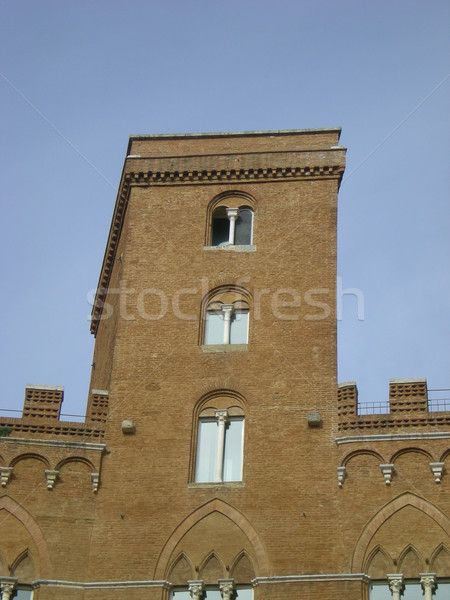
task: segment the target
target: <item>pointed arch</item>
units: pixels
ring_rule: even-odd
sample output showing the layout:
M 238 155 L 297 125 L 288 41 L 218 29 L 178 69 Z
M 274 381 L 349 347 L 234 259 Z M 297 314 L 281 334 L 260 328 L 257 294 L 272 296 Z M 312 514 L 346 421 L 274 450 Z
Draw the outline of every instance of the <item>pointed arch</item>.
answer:
M 447 516 L 432 504 L 423 498 L 409 492 L 405 493 L 392 500 L 377 512 L 371 520 L 367 523 L 356 544 L 352 560 L 352 572 L 362 572 L 365 553 L 371 540 L 376 532 L 387 519 L 402 508 L 409 505 L 418 509 L 434 520 L 449 536 L 450 534 L 450 521 Z
M 235 558 L 231 566 L 230 571 L 230 576 L 234 579 L 236 583 L 246 583 L 253 580 L 255 577 L 255 571 L 252 559 L 245 550 L 242 550 Z
M 185 552 L 181 551 L 175 558 L 172 562 L 168 570 L 168 578 L 171 583 L 177 585 L 175 584 L 185 585 L 187 581 L 195 579 L 196 577 L 195 571 L 191 561 Z
M 419 550 L 409 543 L 401 552 L 397 560 L 398 570 L 406 578 L 412 578 L 418 575 L 416 574 L 425 571 L 425 562 Z
M 445 544 L 441 542 L 435 549 L 432 554 L 430 560 L 430 565 L 433 572 L 436 572 L 438 576 L 450 573 L 450 550 Z
M 225 566 L 219 555 L 213 550 L 203 559 L 203 560 L 199 568 L 199 578 L 207 584 L 216 583 L 218 579 L 226 578 L 226 571 Z
M 172 553 L 184 535 L 196 524 L 204 518 L 212 513 L 217 512 L 230 519 L 246 536 L 254 549 L 257 562 L 256 569 L 256 576 L 269 576 L 269 563 L 267 555 L 260 536 L 245 516 L 230 505 L 217 498 L 212 500 L 200 507 L 183 520 L 173 532 L 164 546 L 158 558 L 154 573 L 154 578 L 159 580 L 164 579 L 166 568 Z
M 392 558 L 381 545 L 377 544 L 370 553 L 364 565 L 364 572 L 368 574 L 373 579 L 384 579 L 387 573 L 392 573 L 394 570 L 394 564 Z
M 17 578 L 23 583 L 29 583 L 35 579 L 36 579 L 36 573 L 35 566 L 32 554 L 28 548 L 27 548 L 17 556 L 10 568 L 12 576 Z
M 51 567 L 50 556 L 47 544 L 43 534 L 39 526 L 30 513 L 14 500 L 7 495 L 0 497 L 0 511 L 5 510 L 20 521 L 27 530 L 34 542 L 36 546 L 39 558 L 39 575 L 42 579 L 50 576 L 50 569 Z

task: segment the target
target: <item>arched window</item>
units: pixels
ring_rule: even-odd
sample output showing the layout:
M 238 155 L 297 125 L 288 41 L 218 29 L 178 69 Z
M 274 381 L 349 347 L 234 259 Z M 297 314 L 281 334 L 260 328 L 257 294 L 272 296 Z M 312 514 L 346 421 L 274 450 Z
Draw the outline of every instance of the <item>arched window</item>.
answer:
M 249 316 L 249 308 L 247 303 L 242 300 L 237 300 L 229 305 L 219 301 L 213 301 L 208 304 L 205 316 L 205 325 L 204 344 L 209 345 L 232 344 L 247 344 L 248 340 Z
M 253 211 L 250 206 L 231 207 L 221 205 L 214 210 L 212 215 L 211 238 L 211 246 L 236 245 L 251 245 L 252 241 L 253 219 Z
M 242 481 L 243 453 L 244 425 L 244 417 L 243 412 L 238 406 L 227 409 L 219 409 L 207 408 L 200 413 L 198 421 L 197 444 L 195 467 L 195 482 L 201 483 L 212 482 L 216 483 Z
M 191 450 L 190 481 L 194 483 L 216 483 L 241 482 L 243 478 L 243 462 L 245 427 L 245 418 L 247 410 L 247 402 L 239 392 L 227 389 L 216 389 L 206 394 L 197 404 L 194 410 L 193 436 Z
M 214 346 L 213 350 L 217 351 L 223 348 L 234 346 L 234 349 L 242 349 L 248 343 L 249 331 L 249 320 L 252 302 L 251 294 L 244 287 L 231 284 L 224 284 L 211 290 L 202 300 L 200 332 L 199 341 L 204 351 L 208 351 L 207 346 Z

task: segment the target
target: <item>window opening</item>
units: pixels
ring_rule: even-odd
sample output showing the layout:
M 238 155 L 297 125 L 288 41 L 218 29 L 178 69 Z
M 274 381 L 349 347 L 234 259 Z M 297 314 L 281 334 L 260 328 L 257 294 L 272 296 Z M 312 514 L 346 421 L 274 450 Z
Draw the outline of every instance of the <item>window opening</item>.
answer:
M 428 598 L 435 600 L 445 600 L 450 597 L 450 581 L 438 579 L 430 585 L 426 580 L 426 574 L 421 577 L 423 581 L 413 580 L 405 580 L 398 590 L 391 584 L 387 581 L 374 581 L 370 586 L 370 591 L 369 596 L 370 600 L 392 600 L 398 597 L 402 600 L 428 600 Z
M 252 209 L 240 207 L 238 217 L 236 221 L 235 234 L 235 245 L 250 245 L 252 242 L 252 235 L 253 213 Z
M 238 585 L 233 587 L 233 590 L 231 600 L 253 600 L 253 590 L 252 586 L 246 585 Z M 201 593 L 200 600 L 224 600 L 219 586 L 205 586 Z M 188 587 L 173 589 L 170 596 L 170 600 L 192 600 L 192 597 L 189 591 Z
M 226 210 L 226 207 L 219 207 L 214 211 L 212 225 L 212 246 L 219 246 L 229 243 L 229 221 Z
M 30 587 L 24 586 L 20 586 L 20 585 L 14 589 L 11 596 L 11 600 L 31 600 L 32 596 L 32 590 Z
M 233 208 L 221 206 L 214 211 L 212 219 L 212 229 L 211 242 L 212 246 L 237 245 L 251 245 L 252 239 L 253 211 L 247 207 Z
M 228 417 L 228 410 L 215 410 L 214 417 L 200 418 L 198 424 L 197 449 L 195 475 L 195 482 L 203 483 L 210 482 L 242 481 L 244 417 Z
M 221 344 L 245 344 L 248 342 L 249 310 L 241 308 L 236 308 L 234 304 L 221 304 L 220 308 L 208 309 L 206 313 L 204 343 L 208 345 Z

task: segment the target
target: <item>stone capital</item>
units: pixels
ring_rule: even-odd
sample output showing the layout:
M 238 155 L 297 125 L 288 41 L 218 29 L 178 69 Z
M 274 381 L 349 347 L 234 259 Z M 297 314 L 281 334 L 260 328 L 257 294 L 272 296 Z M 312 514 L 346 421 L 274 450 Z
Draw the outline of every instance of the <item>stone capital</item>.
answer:
M 233 304 L 222 304 L 221 309 L 225 316 L 225 318 L 230 318 L 234 310 L 234 308 Z
M 191 580 L 193 581 L 188 581 L 188 587 L 190 595 L 192 599 L 193 600 L 201 600 L 203 595 L 204 583 L 202 580 Z
M 227 206 L 226 210 L 227 216 L 229 220 L 236 220 L 238 216 L 239 210 L 239 208 L 228 208 Z
M 215 410 L 214 414 L 217 421 L 220 422 L 220 421 L 227 422 L 228 418 L 228 411 L 225 409 L 221 409 L 219 410 Z
M 219 589 L 223 600 L 232 600 L 233 596 L 234 586 L 234 579 L 218 579 Z
M 1 596 L 2 600 L 10 600 L 12 594 L 17 583 L 17 579 L 9 577 L 0 577 L 0 588 Z
M 420 581 L 424 589 L 429 589 L 433 590 L 435 588 L 436 584 L 436 574 L 434 573 L 420 573 Z
M 400 593 L 403 587 L 403 574 L 387 574 L 388 584 L 389 582 L 389 587 L 393 595 L 394 600 L 400 599 Z

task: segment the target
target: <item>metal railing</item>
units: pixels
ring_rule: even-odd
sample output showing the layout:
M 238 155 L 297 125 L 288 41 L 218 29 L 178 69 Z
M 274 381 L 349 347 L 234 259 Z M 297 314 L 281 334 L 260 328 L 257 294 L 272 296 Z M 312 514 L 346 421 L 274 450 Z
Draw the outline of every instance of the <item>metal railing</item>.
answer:
M 428 411 L 433 412 L 450 411 L 450 388 L 437 388 L 428 390 Z M 378 402 L 358 402 L 357 409 L 357 415 L 364 415 L 389 414 L 390 410 L 389 401 L 382 401 Z
M 390 412 L 389 401 L 384 401 L 382 402 L 358 402 L 357 409 L 357 414 L 360 415 L 385 414 L 389 414 Z
M 429 394 L 428 397 L 428 410 L 431 412 L 450 411 L 450 388 L 438 388 L 428 390 Z

